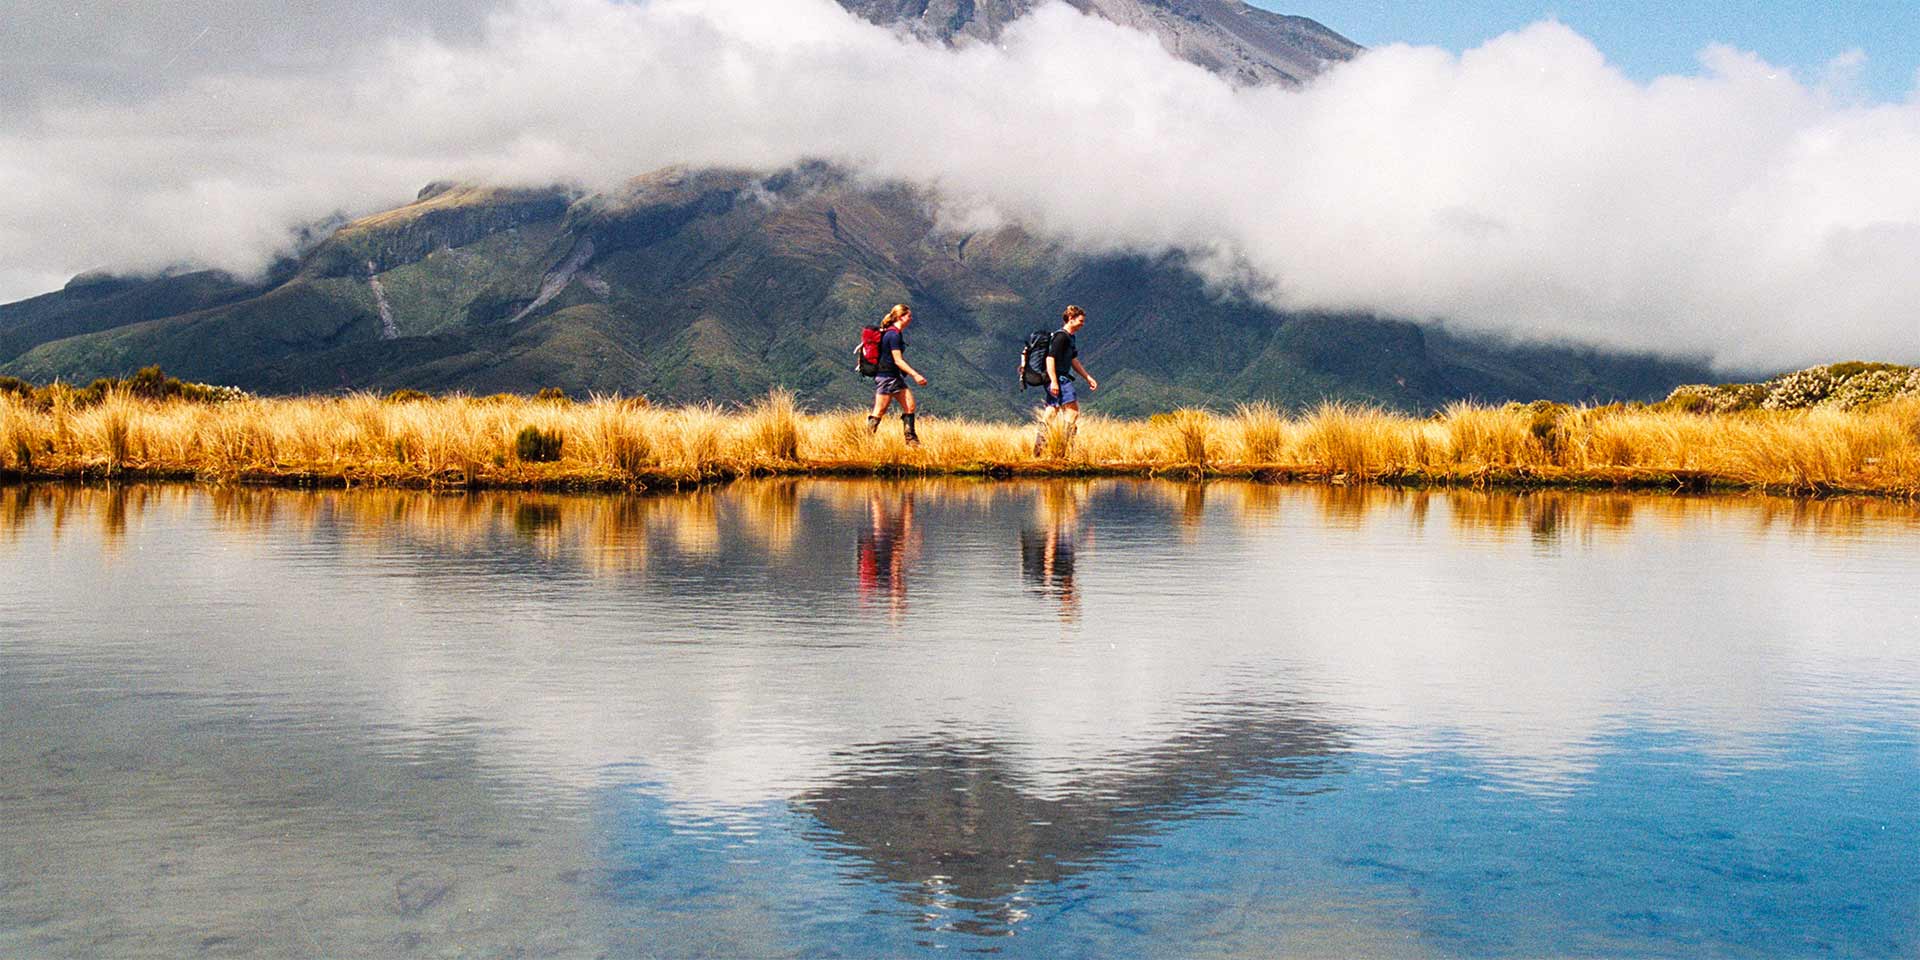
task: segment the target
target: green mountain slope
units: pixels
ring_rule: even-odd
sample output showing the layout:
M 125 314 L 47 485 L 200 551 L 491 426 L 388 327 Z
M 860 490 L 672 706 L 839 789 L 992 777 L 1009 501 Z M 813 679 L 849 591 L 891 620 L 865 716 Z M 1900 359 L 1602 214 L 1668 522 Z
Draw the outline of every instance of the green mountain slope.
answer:
M 1186 403 L 1220 407 L 1258 398 L 1293 406 L 1339 397 L 1422 411 L 1459 398 L 1589 400 L 1660 397 L 1678 383 L 1709 379 L 1699 364 L 1578 349 L 1508 345 L 1459 337 L 1433 327 L 1371 317 L 1287 314 L 1211 293 L 1178 257 L 1088 256 L 1013 229 L 956 235 L 937 230 L 930 196 L 905 187 L 867 185 L 825 167 L 809 166 L 766 177 L 727 171 L 660 170 L 609 194 L 578 195 L 558 189 L 509 191 L 433 185 L 414 204 L 348 224 L 268 281 L 250 285 L 216 274 L 91 281 L 0 309 L 0 372 L 38 381 L 116 375 L 156 362 L 178 376 L 268 392 L 409 388 L 484 392 L 558 386 L 573 392 L 639 392 L 665 401 L 741 401 L 783 384 L 820 406 L 863 403 L 871 385 L 850 371 L 857 330 L 900 300 L 916 305 L 910 356 L 934 382 L 922 395 L 929 409 L 992 416 L 1015 415 L 1038 399 L 1016 387 L 1012 370 L 1024 334 L 1053 324 L 1067 302 L 1089 310 L 1082 357 L 1104 384 L 1096 406 L 1112 413 L 1147 413 Z

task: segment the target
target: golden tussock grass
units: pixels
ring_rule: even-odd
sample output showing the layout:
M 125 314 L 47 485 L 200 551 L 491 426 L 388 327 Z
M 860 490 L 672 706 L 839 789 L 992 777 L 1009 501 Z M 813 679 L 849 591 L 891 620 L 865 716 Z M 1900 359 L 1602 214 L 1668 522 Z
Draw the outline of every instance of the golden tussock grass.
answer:
M 1796 493 L 1860 492 L 1908 496 L 1920 495 L 1920 398 L 1907 397 L 1860 409 L 1759 410 L 1717 415 L 1619 405 L 1585 408 L 1547 404 L 1490 406 L 1456 403 L 1430 418 L 1411 417 L 1367 406 L 1331 402 L 1291 417 L 1264 403 L 1244 405 L 1226 415 L 1188 408 L 1138 421 L 1085 415 L 1073 431 L 1056 422 L 1039 457 L 1033 455 L 1036 425 L 921 416 L 919 449 L 906 446 L 896 418 L 869 434 L 863 411 L 805 412 L 789 392 L 777 391 L 750 405 L 661 407 L 619 396 L 569 402 L 511 396 L 384 399 L 368 394 L 209 403 L 144 399 L 120 391 L 86 407 L 0 395 L 0 475 L 13 479 L 131 476 L 371 486 L 640 487 L 749 475 L 809 474 L 1150 475 L 1159 473 L 1362 482 L 1744 488 Z M 529 448 L 522 436 L 530 430 L 546 440 Z

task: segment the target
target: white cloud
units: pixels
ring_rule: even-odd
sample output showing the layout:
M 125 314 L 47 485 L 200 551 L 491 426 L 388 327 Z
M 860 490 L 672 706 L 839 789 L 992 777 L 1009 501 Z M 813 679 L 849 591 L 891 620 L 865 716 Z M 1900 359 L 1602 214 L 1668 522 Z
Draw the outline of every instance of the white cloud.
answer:
M 1399 45 L 1373 50 L 1302 92 L 1239 88 L 1167 55 L 1153 39 L 1055 4 L 1011 27 L 999 44 L 947 49 L 906 40 L 850 16 L 829 0 L 530 0 L 494 12 L 470 43 L 413 34 L 341 59 L 331 70 L 247 68 L 193 76 L 127 102 L 43 101 L 0 128 L 0 220 L 0 294 L 61 271 L 199 260 L 245 269 L 272 255 L 294 223 L 403 202 L 422 182 L 447 176 L 602 185 L 672 162 L 773 167 L 815 156 L 937 186 L 952 200 L 951 222 L 1014 220 L 1096 249 L 1189 249 L 1215 274 L 1251 280 L 1281 307 L 1367 309 L 1498 332 L 1711 355 L 1727 363 L 1787 365 L 1853 356 L 1920 361 L 1920 175 L 1920 103 L 1863 104 L 1848 86 L 1853 56 L 1812 84 L 1730 48 L 1704 51 L 1699 75 L 1631 82 L 1572 30 L 1549 21 L 1459 55 Z

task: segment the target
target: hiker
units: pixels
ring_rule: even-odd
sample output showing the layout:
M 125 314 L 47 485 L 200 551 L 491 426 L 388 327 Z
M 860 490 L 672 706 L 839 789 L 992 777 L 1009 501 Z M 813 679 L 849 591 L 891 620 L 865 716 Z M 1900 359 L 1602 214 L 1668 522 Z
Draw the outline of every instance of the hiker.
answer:
M 1084 325 L 1086 317 L 1084 310 L 1076 305 L 1069 305 L 1063 312 L 1063 327 L 1052 335 L 1044 360 L 1047 391 L 1043 397 L 1034 449 L 1034 456 L 1045 454 L 1048 434 L 1056 415 L 1065 410 L 1067 441 L 1069 445 L 1077 428 L 1079 409 L 1073 378 L 1075 373 L 1084 378 L 1088 391 L 1098 391 L 1098 381 L 1088 373 L 1078 358 L 1076 334 Z
M 916 447 L 920 445 L 915 426 L 916 403 L 912 391 L 907 384 L 907 377 L 920 386 L 926 386 L 929 381 L 904 360 L 905 341 L 903 332 L 913 319 L 912 309 L 905 304 L 896 304 L 882 321 L 875 381 L 875 398 L 873 410 L 868 419 L 869 433 L 875 433 L 889 406 L 897 399 L 901 405 L 904 437 L 908 446 Z

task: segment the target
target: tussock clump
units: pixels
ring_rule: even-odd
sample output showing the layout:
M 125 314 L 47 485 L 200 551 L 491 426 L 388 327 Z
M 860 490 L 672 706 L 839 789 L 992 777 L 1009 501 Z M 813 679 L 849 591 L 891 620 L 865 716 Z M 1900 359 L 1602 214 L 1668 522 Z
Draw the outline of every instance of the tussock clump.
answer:
M 23 473 L 32 473 L 36 453 L 47 444 L 40 417 L 35 416 L 23 394 L 0 392 L 0 457 L 9 457 L 8 467 Z
M 1549 408 L 1536 411 L 1526 406 L 1514 404 L 1498 408 L 1481 407 L 1457 401 L 1446 408 L 1441 419 L 1449 439 L 1453 457 L 1464 466 L 1476 468 L 1521 466 L 1538 463 L 1544 459 L 1544 450 L 1535 434 L 1536 417 L 1542 419 L 1549 433 L 1557 419 L 1556 413 Z
M 1272 464 L 1282 460 L 1288 444 L 1287 423 L 1272 404 L 1262 401 L 1237 407 L 1231 425 L 1237 429 L 1240 441 L 1240 454 L 1243 461 L 1252 464 Z
M 1377 476 L 1394 467 L 1404 467 L 1415 461 L 1417 424 L 1375 407 L 1336 402 L 1322 403 L 1307 415 L 1302 426 L 1299 443 L 1302 458 L 1308 465 L 1321 467 L 1331 473 L 1368 477 Z
M 425 392 L 410 388 L 402 388 L 391 391 L 384 399 L 386 403 L 401 404 L 431 400 L 432 396 Z
M 1208 464 L 1209 448 L 1209 435 L 1213 427 L 1213 417 L 1208 411 L 1195 408 L 1180 408 L 1169 416 L 1167 423 L 1169 434 L 1169 451 L 1175 462 L 1185 466 L 1204 467 Z
M 742 429 L 749 459 L 768 459 L 779 462 L 793 462 L 799 460 L 799 436 L 798 413 L 793 392 L 783 389 L 776 389 L 746 410 Z
M 632 479 L 645 471 L 653 456 L 649 419 L 640 409 L 631 407 L 618 397 L 603 398 L 597 397 L 586 407 L 578 435 L 582 438 L 580 456 L 626 479 Z
M 712 404 L 703 404 L 675 409 L 663 419 L 661 432 L 665 441 L 660 447 L 664 461 L 680 473 L 690 478 L 700 478 L 714 473 L 721 464 L 724 435 L 728 425 L 727 418 Z

